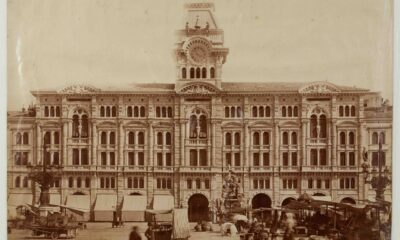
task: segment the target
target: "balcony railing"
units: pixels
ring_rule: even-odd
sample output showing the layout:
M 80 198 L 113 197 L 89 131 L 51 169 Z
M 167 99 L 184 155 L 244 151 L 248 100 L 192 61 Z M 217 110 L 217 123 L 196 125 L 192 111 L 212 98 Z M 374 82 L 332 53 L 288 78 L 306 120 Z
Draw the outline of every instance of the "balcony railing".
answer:
M 186 139 L 186 144 L 191 145 L 207 145 L 208 143 L 208 139 Z
M 302 171 L 318 171 L 327 172 L 332 171 L 332 166 L 328 166 L 315 165 L 311 166 L 302 166 Z
M 249 168 L 250 170 L 250 172 L 271 172 L 273 171 L 273 167 L 271 166 L 253 166 Z
M 325 144 L 329 141 L 328 140 L 327 138 L 309 138 L 307 139 L 309 143 L 314 144 Z
M 281 166 L 280 169 L 281 172 L 296 172 L 300 171 L 300 167 L 298 166 Z

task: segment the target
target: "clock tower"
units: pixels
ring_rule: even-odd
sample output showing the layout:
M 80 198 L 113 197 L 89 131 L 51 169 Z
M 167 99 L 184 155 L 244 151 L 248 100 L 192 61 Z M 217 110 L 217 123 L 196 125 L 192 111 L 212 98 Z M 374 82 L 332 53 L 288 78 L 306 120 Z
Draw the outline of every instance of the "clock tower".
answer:
M 183 30 L 177 31 L 177 40 L 175 52 L 177 76 L 176 90 L 182 89 L 186 85 L 195 82 L 200 82 L 210 84 L 220 89 L 221 87 L 221 78 L 222 66 L 225 62 L 229 50 L 223 46 L 224 42 L 224 37 L 223 30 L 218 28 L 217 23 L 213 14 L 214 10 L 214 4 L 210 3 L 191 3 L 185 5 L 186 11 L 186 16 Z

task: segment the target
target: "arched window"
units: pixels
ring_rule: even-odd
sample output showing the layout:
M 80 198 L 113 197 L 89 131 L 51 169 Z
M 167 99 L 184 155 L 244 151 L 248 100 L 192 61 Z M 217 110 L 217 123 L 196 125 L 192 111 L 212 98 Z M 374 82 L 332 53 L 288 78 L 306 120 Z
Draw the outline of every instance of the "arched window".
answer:
M 323 166 L 327 165 L 327 158 L 326 149 L 320 149 L 319 152 L 319 157 L 320 165 L 324 165 Z
M 57 117 L 61 116 L 61 113 L 60 108 L 58 105 L 56 108 L 56 115 Z
M 21 165 L 21 153 L 19 152 L 18 151 L 15 155 L 15 165 Z
M 236 110 L 237 115 L 235 116 L 240 117 L 241 117 L 242 113 L 241 115 L 241 107 L 237 107 Z
M 16 133 L 16 144 L 18 145 L 22 144 L 22 137 L 21 133 Z
M 166 183 L 167 185 L 167 189 L 171 189 L 172 187 L 172 180 L 169 178 L 168 178 Z
M 270 141 L 269 132 L 264 132 L 263 135 L 263 145 L 269 145 L 270 143 Z
M 253 117 L 257 117 L 258 115 L 258 110 L 256 106 L 253 106 L 252 109 L 252 115 Z
M 194 115 L 193 114 L 190 118 L 190 138 L 197 138 L 197 117 Z
M 225 116 L 227 119 L 230 115 L 230 108 L 229 107 L 225 107 Z
M 190 68 L 190 77 L 192 80 L 195 76 L 195 72 L 194 68 Z
M 50 145 L 51 143 L 51 136 L 50 132 L 45 132 L 44 139 L 44 144 L 46 145 Z
M 173 114 L 172 107 L 168 107 L 168 117 L 171 118 L 173 117 Z
M 339 116 L 342 117 L 344 116 L 344 111 L 343 106 L 339 106 Z
M 266 106 L 265 111 L 265 115 L 266 117 L 270 117 L 271 115 L 271 110 L 269 106 Z
M 326 138 L 327 136 L 327 124 L 326 117 L 325 115 L 321 115 L 319 119 L 320 131 L 320 138 Z
M 372 144 L 378 144 L 378 133 L 377 132 L 373 132 L 372 137 Z
M 117 111 L 116 106 L 113 106 L 112 109 L 112 117 L 116 117 L 117 115 Z
M 85 188 L 90 188 L 91 181 L 89 177 L 86 177 L 85 180 Z
M 163 136 L 161 132 L 158 132 L 157 135 L 157 145 L 163 145 Z
M 161 111 L 160 107 L 156 107 L 156 117 L 161 117 Z
M 282 135 L 282 144 L 284 145 L 288 145 L 289 141 L 288 140 L 288 132 L 283 132 Z
M 318 165 L 318 154 L 317 149 L 311 149 L 310 151 L 311 161 L 311 165 Z
M 128 144 L 131 145 L 135 144 L 135 139 L 134 132 L 129 132 L 128 135 Z
M 45 106 L 44 111 L 44 113 L 45 117 L 49 117 L 49 110 L 48 106 Z
M 385 144 L 385 134 L 386 133 L 382 132 L 380 134 L 380 139 L 379 139 L 381 143 L 381 144 Z
M 355 139 L 354 132 L 350 132 L 349 135 L 349 143 L 350 145 L 354 145 L 355 143 Z
M 139 107 L 138 106 L 134 106 L 134 110 L 133 113 L 134 117 L 139 117 Z
M 226 146 L 230 146 L 232 141 L 231 138 L 231 132 L 230 134 L 229 132 L 225 134 L 225 144 Z
M 144 132 L 139 132 L 138 135 L 138 144 L 140 145 L 144 145 L 145 142 L 144 137 Z
M 105 110 L 104 106 L 101 106 L 100 109 L 100 117 L 104 117 L 105 115 Z M 129 108 L 131 107 L 128 107 L 128 117 L 129 115 Z
M 355 106 L 351 106 L 351 116 L 356 116 L 356 111 Z
M 284 105 L 282 108 L 282 117 L 286 117 L 286 108 Z
M 81 188 L 82 186 L 82 181 L 80 177 L 78 177 L 77 180 L 77 188 Z
M 215 78 L 215 70 L 212 66 L 210 69 L 210 78 Z
M 182 68 L 182 73 L 181 71 L 182 79 L 186 79 L 186 68 Z
M 169 132 L 167 132 L 166 135 L 166 145 L 171 145 L 172 141 L 171 133 Z
M 55 116 L 55 110 L 53 106 L 51 106 L 50 109 L 50 116 L 53 117 Z
M 106 109 L 106 117 L 110 117 L 111 115 L 111 110 L 109 106 L 107 106 Z
M 299 107 L 295 106 L 293 108 L 293 115 L 294 117 L 298 117 L 298 108 Z
M 210 189 L 210 180 L 209 179 L 205 179 L 204 181 L 205 189 Z
M 350 111 L 349 106 L 345 106 L 345 116 L 349 116 L 350 115 Z
M 72 125 L 73 137 L 79 137 L 79 116 L 77 115 L 73 115 L 73 121 Z
M 207 78 L 207 70 L 204 66 L 204 68 L 202 68 L 202 78 Z
M 292 132 L 291 137 L 291 141 L 292 145 L 297 145 L 297 133 L 296 132 Z
M 192 189 L 192 179 L 187 179 L 187 189 Z
M 115 132 L 110 132 L 109 138 L 110 137 L 109 141 L 111 141 L 108 143 L 112 144 L 115 144 L 116 141 Z
M 231 109 L 231 116 L 230 117 L 234 118 L 235 116 L 235 107 L 231 107 L 230 111 Z
M 74 183 L 73 184 L 73 179 L 74 178 L 70 177 L 68 179 L 68 187 L 71 188 L 73 187 Z
M 145 112 L 145 108 L 146 107 L 142 106 L 140 108 L 140 117 L 145 117 L 146 113 Z
M 310 134 L 311 138 L 316 138 L 318 134 L 317 131 L 317 117 L 316 115 L 312 115 L 311 117 L 310 124 Z
M 200 68 L 196 68 L 196 78 L 201 78 L 201 72 Z
M 54 132 L 54 144 L 59 144 L 60 141 L 59 132 L 55 131 L 57 132 Z
M 22 141 L 22 143 L 26 145 L 29 144 L 29 134 L 26 132 L 24 132 L 22 136 L 23 136 Z
M 234 144 L 237 146 L 239 146 L 241 142 L 241 140 L 240 133 L 236 132 L 234 136 Z
M 104 177 L 101 177 L 100 180 L 100 188 L 105 188 L 105 181 Z
M 200 128 L 200 132 L 199 137 L 202 138 L 206 138 L 207 136 L 207 122 L 206 117 L 205 115 L 201 115 L 199 121 Z
M 21 180 L 20 176 L 17 176 L 15 179 L 15 187 L 17 188 L 21 187 Z
M 115 179 L 113 176 L 111 179 L 111 188 L 115 188 Z
M 258 132 L 254 132 L 253 135 L 253 145 L 260 145 L 260 137 Z
M 261 106 L 259 108 L 259 117 L 264 117 L 264 108 L 265 107 Z
M 288 108 L 288 117 L 292 117 L 292 108 L 290 105 Z
M 23 180 L 23 187 L 26 188 L 28 187 L 28 177 L 24 177 Z
M 89 133 L 88 130 L 89 132 L 89 127 L 88 116 L 86 115 L 82 115 L 81 128 L 81 137 L 85 138 L 88 137 Z
M 101 132 L 101 136 L 100 141 L 101 139 L 100 143 L 103 144 L 107 144 L 107 133 L 105 132 Z
M 163 118 L 167 117 L 167 111 L 166 107 L 162 107 L 161 111 L 162 109 L 162 116 Z
M 198 177 L 196 180 L 196 188 L 199 189 L 201 188 L 201 181 Z
M 340 132 L 340 145 L 345 145 L 346 143 L 346 136 L 345 132 Z

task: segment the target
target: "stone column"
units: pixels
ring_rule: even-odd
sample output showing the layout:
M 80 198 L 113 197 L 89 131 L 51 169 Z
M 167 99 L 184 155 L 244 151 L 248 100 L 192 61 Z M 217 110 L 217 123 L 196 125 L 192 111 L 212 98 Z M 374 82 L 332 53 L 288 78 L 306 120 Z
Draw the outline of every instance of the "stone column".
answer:
M 331 161 L 333 166 L 336 167 L 338 166 L 337 159 L 337 131 L 336 120 L 335 120 L 333 121 L 332 122 L 332 138 L 331 136 L 332 142 L 332 151 L 331 155 L 332 161 Z
M 278 123 L 274 123 L 274 157 L 274 166 L 280 166 L 280 138 L 279 125 Z
M 250 156 L 249 158 L 250 152 L 250 142 L 251 134 L 248 123 L 249 122 L 245 121 L 244 128 L 243 127 L 244 143 L 244 152 L 243 156 L 244 160 L 244 166 L 248 167 L 249 165 L 250 167 Z M 233 155 L 232 157 L 234 157 Z
M 68 151 L 67 147 L 68 137 L 68 129 L 69 121 L 65 120 L 62 121 L 63 125 L 62 142 L 62 153 L 61 164 L 63 165 L 67 165 L 68 163 L 68 154 L 67 156 Z
M 119 166 L 123 166 L 125 165 L 123 151 L 124 153 L 124 135 L 125 137 L 123 126 L 123 121 L 121 120 L 117 123 L 119 124 L 118 141 L 118 153 L 117 158 L 118 160 L 117 165 Z
M 36 145 L 37 149 L 37 155 L 35 164 L 37 164 L 42 161 L 42 134 L 40 125 L 37 123 L 36 127 L 37 129 L 36 131 L 37 141 Z
M 92 121 L 92 146 L 91 163 L 92 165 L 96 165 L 98 164 L 97 159 L 97 147 L 99 143 L 98 136 L 97 127 L 97 123 L 96 121 Z
M 213 121 L 211 122 L 212 130 L 212 136 L 211 153 L 211 159 L 209 159 L 208 166 L 213 166 L 214 164 L 214 160 L 216 157 L 216 150 L 215 146 L 216 142 L 216 130 L 215 123 L 216 125 L 215 121 Z
M 147 142 L 148 150 L 148 166 L 154 166 L 153 157 L 154 157 L 153 150 L 154 142 L 153 137 L 154 139 L 153 128 L 153 123 L 151 122 L 149 122 L 148 133 L 149 135 L 147 139 L 148 139 L 148 144 Z
M 301 146 L 301 165 L 304 166 L 310 165 L 307 157 L 307 128 L 309 121 L 305 120 L 302 120 L 302 124 L 301 128 L 302 128 Z

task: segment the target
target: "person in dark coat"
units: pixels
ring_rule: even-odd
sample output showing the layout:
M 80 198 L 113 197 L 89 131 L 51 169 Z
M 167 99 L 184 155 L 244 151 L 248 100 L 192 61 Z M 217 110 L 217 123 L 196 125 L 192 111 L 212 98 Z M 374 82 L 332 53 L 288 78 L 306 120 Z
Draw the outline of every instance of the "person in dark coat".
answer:
M 137 226 L 133 226 L 132 230 L 129 237 L 129 240 L 140 240 L 142 239 L 139 233 L 138 232 L 138 228 Z

